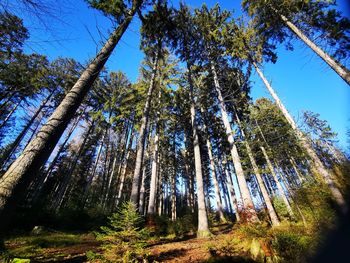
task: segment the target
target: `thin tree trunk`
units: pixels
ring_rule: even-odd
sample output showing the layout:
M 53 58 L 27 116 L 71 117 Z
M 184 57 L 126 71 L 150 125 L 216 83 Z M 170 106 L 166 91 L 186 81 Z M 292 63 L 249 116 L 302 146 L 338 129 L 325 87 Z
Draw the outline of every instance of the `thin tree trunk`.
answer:
M 81 119 L 83 112 L 76 120 L 72 125 L 68 132 L 66 137 L 65 139 L 60 146 L 58 150 L 56 155 L 50 164 L 49 168 L 47 170 L 45 178 L 43 182 L 44 184 L 46 181 L 50 176 L 52 172 L 52 171 L 56 164 L 58 160 L 66 145 L 74 131 Z M 90 127 L 94 126 L 94 121 L 93 121 L 90 126 Z
M 159 161 L 160 166 L 159 164 L 158 174 L 157 178 L 158 178 L 157 182 L 158 186 L 157 194 L 158 198 L 158 207 L 157 205 L 158 211 L 158 215 L 161 216 L 162 214 L 164 203 L 164 196 L 163 191 L 164 193 L 163 184 L 163 177 L 161 167 L 161 162 Z M 161 160 L 160 156 L 159 159 L 160 160 Z
M 159 46 L 156 55 L 154 59 L 151 78 L 149 87 L 145 104 L 143 112 L 143 116 L 141 121 L 141 125 L 139 133 L 139 140 L 137 145 L 137 149 L 135 165 L 134 174 L 132 184 L 131 197 L 130 199 L 134 204 L 138 204 L 140 184 L 140 180 L 143 156 L 144 154 L 144 149 L 146 134 L 146 129 L 148 122 L 151 105 L 152 94 L 155 86 L 155 80 L 157 73 L 158 64 L 160 52 L 160 44 Z
M 144 164 L 143 166 L 141 182 L 140 193 L 139 206 L 139 210 L 140 214 L 143 214 L 144 209 L 145 193 L 145 183 L 146 171 L 146 167 L 145 163 L 147 159 L 146 155 L 145 157 Z
M 230 196 L 233 206 L 235 210 L 236 223 L 241 221 L 239 208 L 238 207 L 237 200 L 234 189 L 233 184 L 232 178 L 228 169 L 228 167 L 223 167 L 224 173 L 225 171 L 226 179 L 226 180 Z
M 117 44 L 129 25 L 133 17 L 137 10 L 142 4 L 142 0 L 134 0 L 133 5 L 130 11 L 126 16 L 124 20 L 112 34 L 100 51 L 96 57 L 90 64 L 73 87 L 67 94 L 61 103 L 56 109 L 47 122 L 41 129 L 35 138 L 31 142 L 3 176 L 0 181 L 0 221 L 3 229 L 5 228 L 11 218 L 12 214 L 19 202 L 23 197 L 25 190 L 37 173 L 38 170 L 47 160 L 64 131 L 89 90 Z
M 62 206 L 63 202 L 63 201 L 68 191 L 68 189 L 69 183 L 71 179 L 79 159 L 83 151 L 87 141 L 90 134 L 94 128 L 94 125 L 91 125 L 88 130 L 84 137 L 83 141 L 79 148 L 78 152 L 75 156 L 69 169 L 69 172 L 65 175 L 64 176 L 62 184 L 58 192 L 56 200 L 57 200 L 55 208 L 57 212 Z
M 282 103 L 277 95 L 255 62 L 252 62 L 258 74 L 264 83 L 266 87 L 287 120 L 289 124 L 290 124 L 301 144 L 301 145 L 310 157 L 313 163 L 313 167 L 316 169 L 317 173 L 321 175 L 329 188 L 336 202 L 344 215 L 349 210 L 342 194 L 332 179 L 330 174 L 319 158 L 314 150 L 310 141 L 299 129 L 296 124 L 294 120 Z
M 177 218 L 177 209 L 176 190 L 176 178 L 177 172 L 176 153 L 176 132 L 174 128 L 173 143 L 173 152 L 174 156 L 173 161 L 173 165 L 174 173 L 171 179 L 171 215 L 172 221 L 175 221 Z
M 320 48 L 313 42 L 286 17 L 284 15 L 280 14 L 279 15 L 283 21 L 292 32 L 296 35 L 309 47 L 323 60 L 349 85 L 350 85 L 350 71 L 345 67 L 339 63 L 338 63 L 329 55 Z
M 5 126 L 8 121 L 13 114 L 21 103 L 22 101 L 21 99 L 13 108 L 8 114 L 4 120 L 0 125 L 0 129 L 4 126 Z
M 190 172 L 189 165 L 189 159 L 187 147 L 187 138 L 186 133 L 185 131 L 184 137 L 184 141 L 185 151 L 184 156 L 185 154 L 185 169 L 188 180 L 187 179 L 188 185 L 189 186 L 185 189 L 187 190 L 188 188 L 188 202 L 189 208 L 190 208 L 192 213 L 194 213 L 194 182 L 192 170 Z
M 258 167 L 257 165 L 251 149 L 244 132 L 243 129 L 242 125 L 239 118 L 237 114 L 237 112 L 235 112 L 235 116 L 245 145 L 250 162 L 253 168 L 254 173 L 256 177 L 262 196 L 266 205 L 267 210 L 273 226 L 278 226 L 280 223 L 277 215 L 272 203 L 265 186 Z
M 187 63 L 188 75 L 188 79 L 190 90 L 190 98 L 191 104 L 190 109 L 192 130 L 193 138 L 193 142 L 195 162 L 195 170 L 197 186 L 197 191 L 198 213 L 198 227 L 197 236 L 202 237 L 209 236 L 210 234 L 205 204 L 204 187 L 203 183 L 202 166 L 201 156 L 199 143 L 198 132 L 196 121 L 196 113 L 194 96 L 193 91 L 193 85 L 191 71 L 191 66 Z
M 222 120 L 226 130 L 226 132 L 231 149 L 230 150 L 239 185 L 243 203 L 244 209 L 248 216 L 247 219 L 248 221 L 255 222 L 259 221 L 254 206 L 248 187 L 242 167 L 240 157 L 236 146 L 234 142 L 233 132 L 229 120 L 227 111 L 226 106 L 221 93 L 221 90 L 216 71 L 214 64 L 211 64 L 211 68 L 214 79 L 214 84 L 216 92 L 218 97 Z
M 268 166 L 273 177 L 276 183 L 276 185 L 280 195 L 281 195 L 282 199 L 286 206 L 289 214 L 292 217 L 294 217 L 294 214 L 291 207 L 289 202 L 283 189 L 280 183 L 270 160 L 264 147 L 263 146 L 259 146 L 262 151 Z
M 84 189 L 85 194 L 88 194 L 89 189 L 94 182 L 96 180 L 94 180 L 98 164 L 102 151 L 103 146 L 104 144 L 104 140 L 107 133 L 107 129 L 106 127 L 105 131 L 102 136 L 101 141 L 101 142 L 98 149 L 97 154 L 94 165 L 92 169 L 91 175 L 90 175 L 87 183 L 86 186 L 85 191 Z
M 150 185 L 150 194 L 147 212 L 149 216 L 155 214 L 155 203 L 156 191 L 156 187 L 158 163 L 158 148 L 159 143 L 158 126 L 156 129 L 156 133 L 154 137 L 154 146 L 152 162 L 151 180 Z
M 119 205 L 121 199 L 124 186 L 125 179 L 126 175 L 127 165 L 129 160 L 131 149 L 133 143 L 134 135 L 134 134 L 131 130 L 130 140 L 130 144 L 129 142 L 128 148 L 126 152 L 125 159 L 121 161 L 123 162 L 120 176 L 120 180 L 118 192 L 116 201 L 116 205 Z
M 217 205 L 217 209 L 219 214 L 220 221 L 222 222 L 226 222 L 223 209 L 222 202 L 220 194 L 220 190 L 217 176 L 215 166 L 214 158 L 213 158 L 211 142 L 210 143 L 209 135 L 207 131 L 206 125 L 204 123 L 203 127 L 205 131 L 207 134 L 206 142 L 209 158 L 209 163 L 210 171 L 212 172 L 212 176 L 214 187 L 215 196 Z M 203 109 L 201 109 L 202 111 L 203 113 Z
M 49 101 L 54 93 L 54 91 L 52 91 L 48 96 L 41 104 L 22 130 L 20 134 L 19 134 L 11 145 L 11 147 L 5 152 L 3 156 L 4 160 L 2 163 L 1 168 L 7 163 L 18 146 L 32 125 L 39 114 Z
M 298 178 L 301 184 L 302 183 L 304 182 L 304 178 L 303 177 L 300 173 L 297 167 L 297 165 L 295 161 L 294 157 L 291 156 L 289 160 L 290 160 L 290 162 L 292 165 L 294 171 Z

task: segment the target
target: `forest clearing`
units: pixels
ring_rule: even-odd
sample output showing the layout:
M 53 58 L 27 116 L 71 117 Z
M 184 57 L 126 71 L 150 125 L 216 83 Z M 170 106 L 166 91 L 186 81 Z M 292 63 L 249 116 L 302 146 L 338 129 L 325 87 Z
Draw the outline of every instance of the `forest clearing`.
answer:
M 0 0 L 0 262 L 19 263 L 54 262 L 347 262 L 350 239 L 349 193 L 350 189 L 350 113 L 350 18 L 347 1 L 305 0 L 241 0 L 231 4 L 224 1 L 110 0 L 26 0 Z

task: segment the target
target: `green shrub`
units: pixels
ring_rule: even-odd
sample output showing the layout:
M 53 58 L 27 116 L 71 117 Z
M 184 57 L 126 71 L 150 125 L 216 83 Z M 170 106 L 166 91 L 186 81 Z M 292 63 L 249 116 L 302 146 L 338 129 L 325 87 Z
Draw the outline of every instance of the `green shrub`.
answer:
M 290 219 L 287 207 L 282 198 L 278 197 L 274 197 L 272 201 L 273 201 L 273 205 L 275 209 L 276 212 L 281 220 L 288 220 Z
M 282 257 L 285 262 L 304 262 L 309 252 L 310 246 L 312 241 L 311 237 L 290 232 L 286 231 L 276 232 L 274 238 L 272 241 L 272 247 L 279 256 Z
M 246 225 L 242 225 L 240 228 L 241 232 L 245 234 L 247 237 L 252 238 L 264 238 L 268 236 L 268 227 L 264 224 L 258 224 L 259 223 L 252 225 L 253 224 Z
M 137 262 L 147 257 L 147 255 L 145 251 L 146 241 L 149 235 L 148 231 L 143 227 L 142 229 L 143 219 L 132 202 L 126 202 L 120 207 L 118 211 L 109 218 L 109 226 L 105 226 L 101 227 L 101 232 L 96 234 L 97 236 L 97 240 L 102 241 L 102 248 L 103 252 L 102 257 L 106 262 Z

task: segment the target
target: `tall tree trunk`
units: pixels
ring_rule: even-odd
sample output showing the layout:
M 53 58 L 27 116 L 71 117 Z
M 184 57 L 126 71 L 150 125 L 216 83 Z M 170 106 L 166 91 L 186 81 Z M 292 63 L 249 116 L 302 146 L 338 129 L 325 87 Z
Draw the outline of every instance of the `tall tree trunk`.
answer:
M 297 176 L 300 183 L 300 184 L 304 182 L 304 179 L 300 173 L 297 167 L 297 165 L 295 161 L 294 157 L 291 156 L 289 159 L 290 162 L 294 171 Z
M 108 129 L 106 128 L 102 136 L 101 141 L 101 142 L 98 149 L 97 154 L 94 165 L 93 166 L 91 174 L 88 179 L 87 182 L 86 186 L 84 191 L 85 195 L 88 195 L 88 192 L 90 188 L 95 181 L 96 180 L 94 180 L 98 164 L 102 151 L 103 146 L 104 144 L 104 140 Z
M 173 141 L 173 152 L 174 156 L 173 161 L 173 166 L 174 172 L 172 177 L 171 178 L 171 215 L 172 221 L 175 221 L 177 217 L 177 210 L 176 191 L 176 178 L 177 172 L 176 153 L 176 132 L 174 128 Z
M 301 30 L 282 14 L 279 14 L 280 17 L 290 30 L 296 35 L 309 47 L 323 60 L 349 85 L 350 85 L 350 71 L 345 67 L 339 63 L 338 63 L 329 55 L 320 48 L 305 35 Z
M 11 147 L 7 149 L 3 156 L 3 160 L 1 165 L 1 169 L 7 163 L 18 146 L 32 125 L 39 114 L 49 101 L 54 93 L 54 91 L 51 91 L 49 95 L 46 98 L 41 104 L 39 107 L 28 122 L 27 123 L 20 133 L 16 138 L 12 144 L 11 142 Z
M 216 92 L 218 97 L 222 120 L 226 130 L 226 132 L 231 149 L 230 149 L 233 162 L 236 173 L 241 194 L 244 208 L 245 212 L 248 215 L 247 220 L 252 221 L 250 222 L 255 222 L 259 221 L 254 206 L 248 187 L 242 167 L 240 157 L 236 146 L 234 142 L 233 132 L 231 126 L 226 108 L 226 106 L 221 93 L 221 88 L 219 83 L 218 78 L 214 64 L 211 64 L 211 68 L 214 79 L 214 84 Z
M 12 109 L 8 114 L 4 120 L 0 125 L 0 129 L 4 126 L 5 126 L 8 121 L 13 114 L 17 109 L 20 104 L 21 104 L 22 100 L 20 100 Z
M 229 171 L 228 166 L 227 167 L 223 167 L 224 172 L 226 176 L 226 181 L 228 188 L 229 193 L 230 195 L 231 201 L 235 210 L 235 212 L 236 222 L 240 222 L 241 220 L 239 212 L 240 214 L 240 212 L 238 207 L 236 195 L 234 190 L 232 178 Z
M 152 162 L 151 178 L 150 187 L 150 194 L 147 212 L 149 216 L 150 215 L 154 215 L 156 211 L 155 210 L 155 202 L 156 192 L 156 188 L 158 165 L 158 151 L 159 143 L 158 126 L 157 124 L 156 131 L 154 138 L 154 146 Z
M 257 165 L 251 149 L 244 132 L 243 127 L 239 118 L 237 114 L 237 112 L 235 112 L 235 116 L 245 145 L 250 162 L 253 168 L 254 173 L 256 177 L 262 196 L 266 205 L 267 210 L 273 226 L 276 226 L 280 224 L 279 220 L 268 193 L 260 173 L 259 169 Z
M 301 144 L 301 145 L 310 157 L 313 163 L 313 167 L 323 178 L 325 182 L 330 190 L 332 194 L 334 199 L 344 214 L 349 210 L 342 194 L 338 188 L 335 184 L 329 172 L 323 164 L 319 158 L 314 150 L 310 141 L 299 129 L 296 124 L 294 120 L 282 103 L 277 95 L 255 62 L 252 62 L 258 74 L 264 83 L 269 92 L 274 99 L 277 105 L 291 126 L 295 133 Z
M 120 205 L 119 204 L 121 200 L 126 174 L 127 166 L 129 159 L 132 146 L 134 138 L 134 134 L 132 130 L 131 133 L 130 138 L 130 142 L 126 151 L 126 153 L 125 157 L 122 161 L 122 167 L 120 175 L 120 179 L 118 192 L 116 200 L 116 205 Z
M 184 151 L 185 159 L 185 171 L 186 171 L 188 187 L 185 189 L 188 190 L 188 201 L 189 209 L 190 207 L 192 213 L 194 213 L 194 180 L 192 170 L 190 172 L 189 157 L 187 147 L 187 143 L 188 141 L 187 136 L 185 131 L 184 135 L 184 139 L 185 153 Z
M 46 181 L 50 176 L 59 158 L 70 138 L 81 119 L 83 112 L 82 113 L 71 126 L 71 127 L 68 132 L 65 139 L 59 147 L 57 153 L 52 161 L 49 166 L 47 170 L 45 178 L 43 182 L 44 184 Z M 95 124 L 93 120 L 90 126 L 91 127 L 93 127 Z
M 134 173 L 132 184 L 132 187 L 130 200 L 137 206 L 139 197 L 140 181 L 141 174 L 142 170 L 142 162 L 144 153 L 144 149 L 146 134 L 146 129 L 148 122 L 151 105 L 152 94 L 155 86 L 155 79 L 157 74 L 158 64 L 160 52 L 160 43 L 155 57 L 153 63 L 152 73 L 149 87 L 145 104 L 143 112 L 143 116 L 141 120 L 141 125 L 139 133 L 139 138 L 137 146 L 137 150 L 136 157 Z
M 93 125 L 90 126 L 84 137 L 83 141 L 80 146 L 77 154 L 75 155 L 73 160 L 69 168 L 69 170 L 67 174 L 63 176 L 63 178 L 61 186 L 59 187 L 56 200 L 57 200 L 56 204 L 58 204 L 53 207 L 58 211 L 60 209 L 63 203 L 65 196 L 67 195 L 69 183 L 71 181 L 72 177 L 73 174 L 79 159 L 81 155 L 88 140 L 88 138 L 90 134 L 94 129 L 94 123 L 93 121 Z
M 157 189 L 158 203 L 157 207 L 158 209 L 158 215 L 161 216 L 163 211 L 164 201 L 164 197 L 163 180 L 163 176 L 161 166 L 161 159 L 159 155 L 159 166 L 157 180 L 157 185 L 158 191 Z
M 209 158 L 209 164 L 210 170 L 212 174 L 212 178 L 214 186 L 215 197 L 217 205 L 217 209 L 219 216 L 221 222 L 226 222 L 223 209 L 218 180 L 217 174 L 216 173 L 215 164 L 212 152 L 212 148 L 209 136 L 206 126 L 204 122 L 203 127 L 203 128 L 206 134 L 206 144 L 208 152 Z M 204 114 L 204 110 L 202 107 L 201 110 L 202 114 Z
M 142 3 L 142 0 L 134 0 L 132 8 L 124 20 L 112 34 L 100 51 L 96 57 L 90 64 L 73 87 L 67 94 L 63 100 L 36 136 L 17 159 L 10 167 L 0 180 L 0 221 L 3 229 L 7 224 L 10 219 L 13 211 L 23 196 L 24 191 L 36 175 L 38 170 L 47 160 L 64 131 L 89 90 L 117 44 L 129 25 L 135 13 Z
M 294 217 L 294 214 L 291 207 L 289 202 L 283 189 L 280 183 L 270 160 L 264 147 L 263 146 L 259 146 L 262 151 L 265 158 L 266 162 L 273 177 L 276 183 L 277 188 L 281 197 L 287 208 L 288 212 L 291 217 Z
M 145 163 L 146 163 L 147 158 L 145 155 L 144 162 L 144 163 L 142 171 L 141 184 L 140 190 L 139 207 L 139 213 L 142 214 L 144 213 L 145 195 L 145 183 L 146 171 L 146 167 Z
M 190 98 L 191 104 L 190 109 L 192 130 L 193 138 L 193 142 L 195 162 L 195 170 L 197 186 L 197 191 L 198 213 L 198 227 L 197 236 L 202 237 L 209 236 L 210 234 L 205 204 L 204 187 L 203 183 L 202 166 L 201 156 L 199 143 L 198 132 L 196 121 L 196 116 L 195 101 L 193 91 L 193 85 L 191 71 L 191 66 L 187 63 L 188 75 L 188 81 L 190 89 Z

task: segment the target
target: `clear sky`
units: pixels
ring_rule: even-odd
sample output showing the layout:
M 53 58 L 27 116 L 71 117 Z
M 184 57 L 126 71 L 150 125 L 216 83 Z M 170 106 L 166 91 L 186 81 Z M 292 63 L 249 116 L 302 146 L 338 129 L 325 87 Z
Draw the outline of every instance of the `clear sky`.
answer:
M 350 87 L 314 54 L 300 42 L 295 41 L 295 48 L 293 52 L 285 50 L 283 46 L 278 48 L 278 62 L 274 64 L 265 64 L 264 72 L 268 79 L 272 81 L 272 85 L 293 116 L 298 120 L 304 110 L 309 110 L 319 113 L 322 119 L 327 120 L 334 131 L 338 133 L 340 144 L 344 149 L 347 145 L 346 130 L 350 128 Z M 18 16 L 22 17 L 31 35 L 30 39 L 26 45 L 26 52 L 36 52 L 47 55 L 50 60 L 60 57 L 71 57 L 82 63 L 86 62 L 94 56 L 111 29 L 111 22 L 100 13 L 88 7 L 84 0 L 63 0 L 59 1 L 49 0 L 42 0 L 43 3 L 48 3 L 47 15 L 40 16 L 40 20 L 22 10 Z M 136 17 L 107 63 L 108 70 L 120 70 L 126 73 L 130 80 L 135 81 L 138 76 L 138 71 L 143 55 L 139 48 L 139 31 L 140 21 Z M 231 10 L 235 8 L 235 14 L 240 15 L 240 1 L 236 0 L 208 1 L 191 0 L 186 2 L 189 6 L 198 7 L 203 3 L 211 6 L 218 2 L 223 8 Z M 256 99 L 262 96 L 270 97 L 260 80 L 255 73 L 252 77 L 252 98 Z M 349 10 L 348 0 L 338 1 L 339 9 L 344 12 Z M 176 7 L 179 1 L 173 0 L 172 2 Z M 349 13 L 345 14 L 349 17 Z

